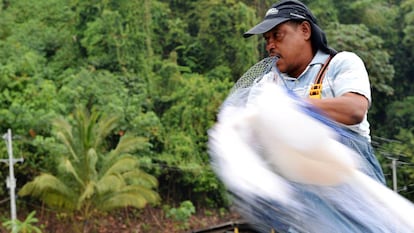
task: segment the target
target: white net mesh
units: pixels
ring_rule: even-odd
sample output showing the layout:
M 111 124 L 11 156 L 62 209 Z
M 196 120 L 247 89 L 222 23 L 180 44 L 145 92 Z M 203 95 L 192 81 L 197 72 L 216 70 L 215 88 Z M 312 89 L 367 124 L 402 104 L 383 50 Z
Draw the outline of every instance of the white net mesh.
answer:
M 335 122 L 327 118 L 311 105 L 284 89 L 280 89 L 278 96 L 272 95 L 278 91 L 266 89 L 266 85 L 274 85 L 274 79 L 267 81 L 270 76 L 266 76 L 276 64 L 277 57 L 270 57 L 262 60 L 250 68 L 236 83 L 221 108 L 218 118 L 218 122 L 209 132 L 209 151 L 212 161 L 212 167 L 231 193 L 235 205 L 246 219 L 257 227 L 258 232 L 270 232 L 271 228 L 279 232 L 309 232 L 328 233 L 332 232 L 355 233 L 380 232 L 384 233 L 403 232 L 414 232 L 414 224 L 411 219 L 414 214 L 414 205 L 376 181 L 377 177 L 370 161 L 366 160 L 363 150 L 369 151 L 367 145 L 360 135 L 345 130 Z M 360 167 L 353 167 L 350 173 L 342 176 L 337 168 L 334 172 L 328 171 L 329 175 L 323 174 L 318 178 L 326 179 L 336 173 L 345 179 L 334 185 L 318 184 L 302 182 L 290 178 L 286 172 L 295 172 L 294 167 L 285 165 L 290 161 L 289 165 L 299 164 L 300 160 L 292 161 L 296 158 L 307 159 L 313 163 L 326 161 L 313 157 L 320 154 L 319 149 L 330 151 L 331 155 L 343 158 L 341 151 L 355 157 Z M 317 123 L 307 118 L 316 119 L 336 132 L 335 137 L 330 136 L 323 140 L 316 133 L 321 132 L 316 127 Z M 332 149 L 330 143 L 333 138 L 362 154 L 351 153 L 343 148 L 336 147 Z M 303 113 L 300 118 L 293 118 L 292 110 Z M 297 167 L 299 172 L 313 167 L 306 165 Z M 265 96 L 257 101 L 252 96 Z M 289 133 L 295 139 L 287 138 Z M 305 181 L 311 176 L 304 175 Z M 303 145 L 308 145 L 307 149 L 302 149 Z M 305 124 L 306 122 L 313 122 L 316 124 Z M 279 124 L 280 128 L 271 127 Z M 282 127 L 286 127 L 288 132 L 284 131 Z
M 255 64 L 242 75 L 237 81 L 230 91 L 230 93 L 221 106 L 221 110 L 225 109 L 225 108 L 230 106 L 235 107 L 244 107 L 248 99 L 251 94 L 251 87 L 256 83 L 262 80 L 263 76 L 270 72 L 275 65 L 278 58 L 276 57 L 267 57 Z M 223 115 L 223 111 L 220 111 L 219 116 Z
M 260 61 L 254 65 L 246 72 L 239 79 L 234 86 L 231 91 L 231 93 L 232 93 L 237 90 L 243 88 L 247 88 L 251 86 L 254 82 L 256 82 L 260 81 L 262 77 L 272 69 L 275 65 L 278 58 L 276 57 L 267 57 Z

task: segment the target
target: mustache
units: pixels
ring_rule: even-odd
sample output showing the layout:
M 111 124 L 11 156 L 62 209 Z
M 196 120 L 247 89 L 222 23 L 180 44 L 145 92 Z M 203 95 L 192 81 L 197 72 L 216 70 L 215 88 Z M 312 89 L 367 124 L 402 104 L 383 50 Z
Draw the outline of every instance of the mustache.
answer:
M 271 56 L 273 56 L 279 58 L 281 57 L 279 53 L 276 53 L 278 52 L 274 49 L 269 49 L 268 51 L 268 55 Z

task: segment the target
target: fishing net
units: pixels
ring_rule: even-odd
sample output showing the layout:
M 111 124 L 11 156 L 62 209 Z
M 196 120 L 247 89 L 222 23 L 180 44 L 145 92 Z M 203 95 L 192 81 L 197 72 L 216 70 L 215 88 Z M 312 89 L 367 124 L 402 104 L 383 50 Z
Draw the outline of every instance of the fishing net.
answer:
M 351 233 L 386 232 L 414 232 L 414 224 L 411 220 L 414 210 L 412 203 L 390 190 L 381 183 L 381 176 L 369 158 L 362 155 L 358 149 L 362 146 L 365 139 L 358 135 L 345 129 L 329 119 L 316 109 L 287 90 L 275 85 L 276 79 L 280 75 L 275 68 L 276 57 L 264 59 L 253 66 L 238 80 L 221 106 L 217 122 L 209 132 L 209 151 L 213 169 L 226 186 L 232 198 L 234 205 L 239 208 L 239 212 L 261 232 L 271 232 L 271 228 L 277 232 L 347 232 Z
M 254 84 L 252 83 L 256 83 L 260 82 L 264 75 L 268 74 L 275 66 L 275 65 L 277 61 L 277 57 L 267 57 L 262 60 L 254 65 L 245 72 L 238 80 L 233 87 L 231 92 L 229 93 L 233 93 L 239 89 L 244 88 L 248 88 L 250 87 Z

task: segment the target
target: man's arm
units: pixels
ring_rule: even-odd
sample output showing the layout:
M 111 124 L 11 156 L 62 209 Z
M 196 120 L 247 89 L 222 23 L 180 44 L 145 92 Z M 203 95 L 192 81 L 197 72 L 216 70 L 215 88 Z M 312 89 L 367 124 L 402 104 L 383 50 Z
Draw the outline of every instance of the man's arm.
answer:
M 318 99 L 308 99 L 308 101 L 316 107 L 323 111 L 327 116 L 336 121 L 343 124 L 348 125 L 353 125 L 362 122 L 366 113 L 368 109 L 369 105 L 367 98 L 362 95 L 355 93 L 350 92 L 336 98 Z

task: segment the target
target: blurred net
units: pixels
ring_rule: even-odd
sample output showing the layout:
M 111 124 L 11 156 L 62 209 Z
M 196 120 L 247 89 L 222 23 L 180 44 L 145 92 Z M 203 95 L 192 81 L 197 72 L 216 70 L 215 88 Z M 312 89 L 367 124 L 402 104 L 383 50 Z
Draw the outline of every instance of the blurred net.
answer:
M 320 232 L 373 233 L 382 232 L 386 233 L 397 232 L 414 232 L 414 227 L 412 223 L 406 221 L 407 217 L 413 215 L 413 205 L 379 183 L 369 161 L 362 159 L 356 175 L 361 171 L 361 175 L 357 175 L 348 181 L 336 186 L 323 186 L 304 184 L 291 181 L 273 169 L 263 155 L 263 146 L 257 136 L 257 130 L 248 122 L 254 118 L 255 106 L 249 106 L 250 102 L 254 103 L 255 96 L 260 96 L 264 87 L 273 81 L 266 81 L 270 73 L 275 72 L 276 57 L 270 57 L 262 60 L 250 68 L 236 83 L 223 103 L 220 110 L 217 124 L 209 132 L 209 152 L 211 156 L 213 168 L 230 192 L 235 205 L 240 209 L 240 213 L 256 227 L 258 231 L 268 233 L 272 228 L 278 232 Z M 337 135 L 336 139 L 345 145 L 358 147 L 361 140 L 358 136 L 347 131 L 293 94 L 284 89 L 284 94 L 294 100 L 291 108 L 297 108 L 307 116 L 316 119 L 331 128 Z M 404 206 L 406 212 L 400 212 L 392 206 L 401 203 L 400 207 Z M 278 102 L 276 98 L 273 103 L 269 104 L 268 108 L 278 108 Z M 275 153 L 274 156 L 289 156 L 289 154 L 279 154 Z M 268 121 L 264 125 L 269 125 L 275 122 Z
M 232 93 L 242 88 L 248 88 L 252 86 L 253 84 L 258 82 L 262 79 L 264 75 L 270 72 L 275 65 L 277 61 L 277 57 L 267 57 L 255 64 L 244 73 L 238 80 L 235 84 L 230 92 L 231 93 Z

